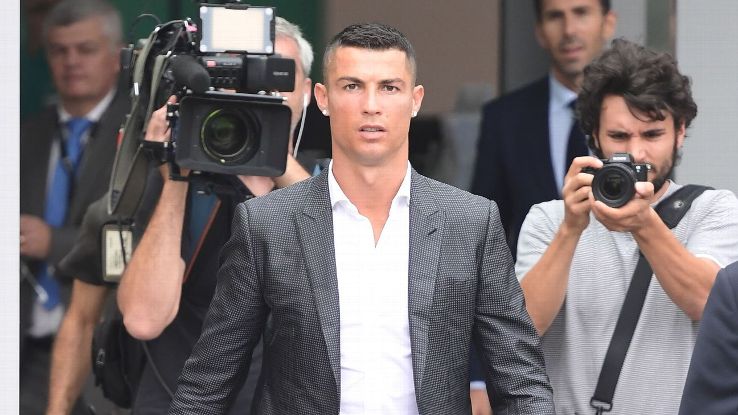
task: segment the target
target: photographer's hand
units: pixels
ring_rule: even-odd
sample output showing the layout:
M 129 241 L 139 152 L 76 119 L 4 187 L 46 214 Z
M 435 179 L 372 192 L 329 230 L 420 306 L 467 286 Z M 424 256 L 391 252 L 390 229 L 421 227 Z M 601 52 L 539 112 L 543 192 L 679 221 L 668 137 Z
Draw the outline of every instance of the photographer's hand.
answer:
M 185 263 L 181 256 L 182 235 L 188 185 L 187 181 L 168 180 L 169 170 L 167 165 L 163 165 L 160 170 L 165 180 L 155 209 L 146 229 L 125 270 L 117 291 L 118 304 L 127 330 L 133 337 L 144 340 L 148 340 L 158 337 L 177 315 L 182 289 L 182 284 L 185 268 Z M 153 113 L 147 129 L 146 139 L 152 141 L 168 141 L 170 133 L 166 118 L 166 105 Z M 176 102 L 176 97 L 170 97 L 169 102 Z M 190 173 L 182 171 L 182 176 Z
M 171 140 L 171 130 L 167 118 L 167 105 L 177 103 L 177 95 L 171 95 L 168 99 L 166 104 L 153 112 L 148 124 L 145 136 L 145 141 L 156 142 L 165 142 Z M 170 178 L 169 165 L 166 163 L 160 166 L 160 171 L 165 181 Z M 185 177 L 189 174 L 189 170 L 180 168 L 180 174 Z
M 566 175 L 562 192 L 564 203 L 564 219 L 554 237 L 539 260 L 528 272 L 521 281 L 521 287 L 525 295 L 526 307 L 539 334 L 543 335 L 549 328 L 560 309 L 565 299 L 571 263 L 577 244 L 582 233 L 589 223 L 590 202 L 588 197 L 591 192 L 592 175 L 580 171 L 585 167 L 601 168 L 602 163 L 599 159 L 587 156 L 575 158 Z
M 602 167 L 602 161 L 594 157 L 586 156 L 575 158 L 572 163 L 564 179 L 564 185 L 562 189 L 562 197 L 564 201 L 565 209 L 565 216 L 562 225 L 567 230 L 579 235 L 589 225 L 589 214 L 591 207 L 590 196 L 592 192 L 591 186 L 594 175 L 587 173 L 583 173 L 582 169 L 586 167 L 590 167 L 598 169 Z
M 589 199 L 592 207 L 592 211 L 596 218 L 600 222 L 610 231 L 636 233 L 642 230 L 647 230 L 656 223 L 660 221 L 657 214 L 650 206 L 654 195 L 654 188 L 652 183 L 648 182 L 637 182 L 635 185 L 636 194 L 629 202 L 618 208 L 611 208 L 601 201 L 596 201 L 590 192 Z
M 599 201 L 593 203 L 593 214 L 609 229 L 615 231 L 630 232 L 637 243 L 639 249 L 649 262 L 659 283 L 669 297 L 687 316 L 696 321 L 700 319 L 708 296 L 718 270 L 719 266 L 712 258 L 704 255 L 698 256 L 689 251 L 663 222 L 651 206 L 654 198 L 653 184 L 649 182 L 637 182 L 636 187 L 636 194 L 633 199 L 620 208 L 611 208 Z

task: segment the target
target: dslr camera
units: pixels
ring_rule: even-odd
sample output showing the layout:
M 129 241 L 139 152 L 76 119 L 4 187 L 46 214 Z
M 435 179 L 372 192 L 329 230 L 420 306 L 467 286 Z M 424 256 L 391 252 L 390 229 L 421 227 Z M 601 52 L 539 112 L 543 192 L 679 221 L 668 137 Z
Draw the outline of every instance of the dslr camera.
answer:
M 595 175 L 592 182 L 592 188 L 594 197 L 609 206 L 615 208 L 621 207 L 631 200 L 635 193 L 635 183 L 639 181 L 647 181 L 647 174 L 651 167 L 650 164 L 644 163 L 642 164 L 634 163 L 632 156 L 627 153 L 616 153 L 609 159 L 602 159 L 603 167 L 599 169 L 589 167 L 585 167 L 582 172 Z
M 277 93 L 294 90 L 295 61 L 274 54 L 275 38 L 275 8 L 252 6 L 238 3 L 212 4 L 199 4 L 199 18 L 195 23 L 190 19 L 172 21 L 157 25 L 147 39 L 121 51 L 120 89 L 132 91 L 132 106 L 122 131 L 123 135 L 111 177 L 109 212 L 131 217 L 143 191 L 148 158 L 172 164 L 175 179 L 184 179 L 177 174 L 180 167 L 207 174 L 197 176 L 235 175 L 279 176 L 285 172 L 290 131 L 291 110 Z M 170 142 L 154 143 L 143 140 L 149 119 L 154 111 L 165 104 L 172 93 L 178 95 L 178 104 L 169 105 L 167 114 L 172 132 Z M 219 88 L 230 89 L 235 92 L 222 92 Z

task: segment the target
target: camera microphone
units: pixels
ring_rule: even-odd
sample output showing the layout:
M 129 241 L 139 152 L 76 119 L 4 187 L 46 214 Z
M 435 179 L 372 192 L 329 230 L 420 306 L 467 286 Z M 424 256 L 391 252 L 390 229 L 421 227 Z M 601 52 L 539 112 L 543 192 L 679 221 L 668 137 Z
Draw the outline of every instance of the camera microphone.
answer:
M 207 92 L 211 86 L 210 79 L 210 75 L 200 62 L 193 56 L 189 55 L 178 55 L 170 58 L 170 63 L 173 77 L 178 85 L 183 85 L 190 89 L 195 93 L 199 94 Z

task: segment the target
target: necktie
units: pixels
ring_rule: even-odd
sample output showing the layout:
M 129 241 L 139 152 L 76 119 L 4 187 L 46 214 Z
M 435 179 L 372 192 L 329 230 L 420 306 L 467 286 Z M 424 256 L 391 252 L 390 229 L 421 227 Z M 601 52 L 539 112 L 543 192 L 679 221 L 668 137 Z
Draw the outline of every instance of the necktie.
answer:
M 65 224 L 71 193 L 77 170 L 82 154 L 81 138 L 93 123 L 85 118 L 71 118 L 66 124 L 68 134 L 66 140 L 62 143 L 61 156 L 56 164 L 53 179 L 46 198 L 44 219 L 50 227 L 60 227 Z M 48 269 L 48 264 L 42 263 L 38 277 L 38 282 L 46 292 L 47 296 L 44 300 L 44 307 L 49 310 L 57 306 L 60 300 L 58 283 L 51 276 Z
M 566 160 L 566 163 L 564 167 L 564 175 L 566 175 L 573 160 L 576 157 L 589 155 L 585 140 L 585 137 L 580 128 L 576 117 L 574 117 L 574 121 L 571 128 L 568 140 Z M 573 111 L 575 106 L 576 101 L 574 98 L 568 105 Z

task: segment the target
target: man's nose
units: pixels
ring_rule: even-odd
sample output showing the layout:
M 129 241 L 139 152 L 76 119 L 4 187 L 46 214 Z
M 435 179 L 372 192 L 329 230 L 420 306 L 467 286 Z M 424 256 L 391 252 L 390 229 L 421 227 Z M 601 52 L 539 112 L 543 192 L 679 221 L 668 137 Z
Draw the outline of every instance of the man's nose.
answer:
M 647 160 L 647 153 L 645 144 L 643 140 L 639 137 L 634 137 L 629 141 L 628 151 L 633 157 L 636 162 L 641 162 Z
M 71 48 L 65 52 L 64 57 L 64 64 L 68 66 L 72 66 L 78 64 L 80 60 L 81 56 L 80 53 L 72 48 Z
M 574 17 L 575 16 L 565 15 L 563 21 L 564 34 L 567 38 L 572 37 L 576 34 L 577 28 L 577 23 Z
M 367 90 L 364 95 L 363 104 L 363 112 L 370 114 L 375 114 L 380 112 L 380 106 L 377 92 L 372 90 Z

